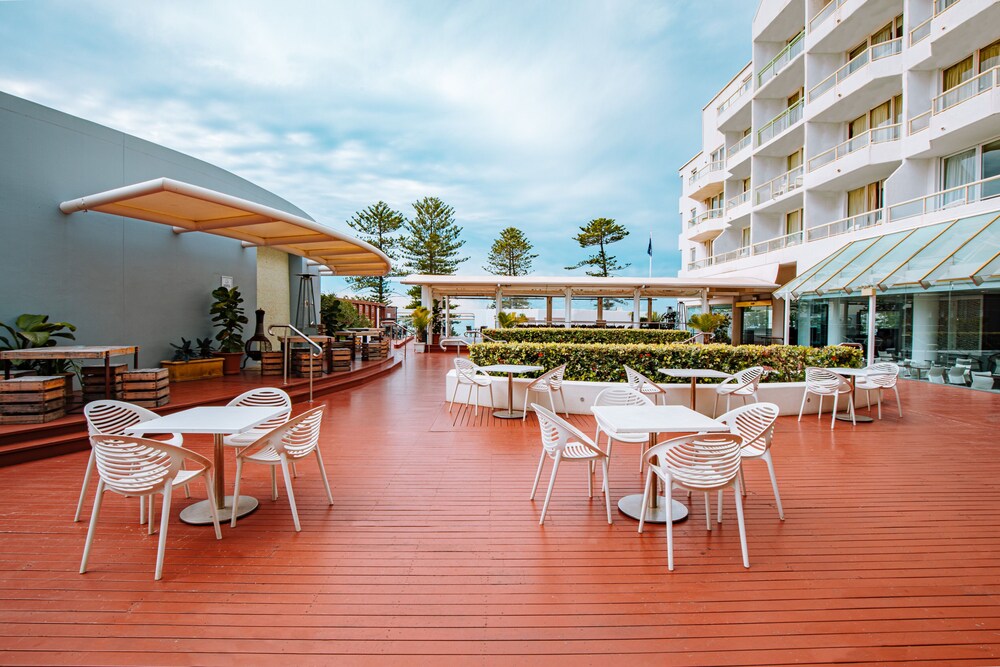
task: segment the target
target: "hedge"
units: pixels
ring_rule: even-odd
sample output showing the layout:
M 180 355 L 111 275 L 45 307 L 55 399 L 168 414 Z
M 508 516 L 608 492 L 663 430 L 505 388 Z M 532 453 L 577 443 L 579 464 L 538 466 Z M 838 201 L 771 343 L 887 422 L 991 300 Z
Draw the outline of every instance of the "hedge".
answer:
M 563 343 L 586 344 L 592 343 L 611 344 L 663 344 L 681 342 L 691 337 L 690 332 L 677 330 L 580 328 L 539 327 L 541 328 L 508 328 L 484 330 L 484 334 L 490 338 L 511 343 Z
M 547 370 L 567 363 L 566 380 L 623 382 L 627 379 L 623 366 L 627 365 L 659 382 L 690 382 L 686 379 L 670 378 L 657 372 L 659 368 L 706 368 L 733 373 L 752 366 L 763 366 L 773 370 L 764 377 L 765 382 L 803 381 L 806 366 L 859 368 L 864 364 L 861 351 L 853 347 L 831 346 L 821 348 L 775 345 L 768 346 L 752 345 L 731 346 L 724 344 L 612 345 L 592 344 L 526 343 L 481 343 L 470 346 L 470 358 L 478 365 L 507 364 L 524 364 L 542 366 Z

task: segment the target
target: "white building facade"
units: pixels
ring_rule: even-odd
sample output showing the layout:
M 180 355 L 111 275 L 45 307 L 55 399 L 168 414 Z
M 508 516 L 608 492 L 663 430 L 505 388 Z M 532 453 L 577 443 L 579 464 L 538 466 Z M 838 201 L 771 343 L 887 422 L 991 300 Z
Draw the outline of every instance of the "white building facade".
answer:
M 756 275 L 782 285 L 812 269 L 852 242 L 1000 211 L 1000 93 L 1000 3 L 995 0 L 761 0 L 752 28 L 752 60 L 702 110 L 702 150 L 681 168 L 681 278 L 714 277 L 730 274 Z M 859 289 L 832 290 L 762 294 L 755 303 L 731 303 L 735 338 L 747 342 L 778 341 L 815 345 L 855 340 L 867 344 L 869 331 L 853 331 L 868 312 L 867 298 L 858 306 Z M 970 302 L 961 313 L 978 312 L 979 340 L 962 339 L 983 369 L 993 371 L 989 351 L 998 348 L 993 312 L 1000 309 L 990 277 L 948 283 L 949 299 L 958 291 Z M 879 351 L 899 359 L 925 355 L 929 364 L 948 363 L 934 351 L 913 352 L 913 330 L 899 332 L 875 343 Z M 890 289 L 882 284 L 888 314 L 890 296 L 900 296 L 900 317 L 923 303 L 943 290 L 944 282 L 919 287 L 909 298 L 901 283 Z M 845 265 L 847 272 L 887 270 L 871 252 L 862 258 L 872 265 Z M 980 247 L 997 242 L 1000 222 L 973 242 Z M 955 305 L 935 303 L 933 320 L 955 315 Z M 970 239 L 955 237 L 955 246 L 939 249 L 944 261 Z

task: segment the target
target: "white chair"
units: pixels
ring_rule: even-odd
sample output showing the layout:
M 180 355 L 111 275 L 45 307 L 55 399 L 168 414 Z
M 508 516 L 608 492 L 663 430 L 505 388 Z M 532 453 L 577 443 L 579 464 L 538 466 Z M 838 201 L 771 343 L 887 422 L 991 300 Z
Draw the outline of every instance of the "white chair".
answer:
M 668 496 L 667 503 L 674 487 L 707 494 L 713 491 L 721 491 L 730 487 L 734 488 L 743 561 L 744 566 L 749 568 L 749 563 L 742 502 L 742 486 L 740 481 L 741 449 L 743 440 L 739 435 L 723 433 L 704 433 L 675 438 L 659 444 L 649 449 L 645 455 L 648 468 L 642 507 L 646 507 L 654 473 L 663 481 Z M 666 521 L 668 570 L 674 570 L 672 522 Z M 640 518 L 638 532 L 643 533 L 645 517 L 644 511 Z M 722 517 L 720 501 L 718 520 L 721 524 Z M 706 507 L 707 527 L 711 529 Z
M 966 373 L 970 371 L 965 367 L 956 365 L 947 370 L 947 383 L 961 386 L 967 386 L 966 377 Z
M 892 389 L 895 394 L 899 416 L 902 417 L 901 403 L 897 383 L 899 368 L 896 364 L 888 362 L 874 364 L 866 368 L 867 374 L 857 379 L 856 388 L 860 390 L 865 390 L 867 405 L 870 411 L 870 392 L 875 390 L 878 407 L 878 418 L 882 419 L 881 406 L 881 396 L 883 390 Z
M 490 393 L 490 406 L 495 407 L 492 388 L 493 377 L 469 360 L 464 358 L 455 358 L 454 364 L 456 371 L 456 383 L 449 406 L 449 413 L 451 412 L 460 384 L 469 386 L 468 399 L 471 403 L 473 386 L 476 388 L 476 401 L 474 405 L 474 413 L 478 414 L 479 393 L 482 388 L 488 388 Z
M 90 438 L 99 476 L 98 485 L 79 573 L 85 574 L 104 493 L 106 489 L 124 496 L 136 496 L 147 498 L 150 509 L 149 535 L 153 533 L 152 508 L 155 494 L 163 494 L 160 530 L 154 579 L 161 580 L 173 488 L 199 476 L 204 476 L 209 500 L 215 498 L 211 461 L 196 453 L 158 441 L 144 438 L 116 435 L 95 435 Z M 215 502 L 209 502 L 217 540 L 222 538 Z M 183 470 L 185 460 L 195 464 L 197 469 Z
M 730 411 L 730 396 L 742 396 L 745 405 L 748 397 L 753 397 L 755 403 L 757 399 L 757 389 L 764 372 L 764 368 L 760 366 L 755 366 L 740 371 L 716 386 L 716 398 L 713 410 L 713 415 L 717 413 L 718 403 L 720 396 L 726 396 L 726 411 Z
M 553 413 L 557 412 L 556 411 L 553 394 L 558 393 L 562 402 L 564 414 L 568 416 L 567 406 L 562 389 L 566 367 L 566 363 L 548 371 L 527 385 L 525 391 L 522 421 L 526 419 L 529 395 L 533 392 L 540 393 L 547 393 Z
M 600 392 L 595 400 L 594 406 L 635 406 L 654 405 L 652 400 L 634 388 L 620 387 L 610 387 Z M 613 441 L 640 445 L 639 454 L 639 472 L 642 472 L 644 464 L 644 453 L 649 440 L 648 435 L 643 433 L 635 434 L 626 434 L 605 430 L 598 421 L 595 434 L 594 442 L 600 448 L 600 436 L 602 432 L 606 434 L 608 438 L 607 456 L 611 456 Z
M 123 435 L 125 429 L 131 426 L 158 418 L 157 414 L 145 408 L 121 401 L 111 400 L 99 400 L 88 403 L 84 408 L 84 413 L 87 423 L 89 436 L 102 435 Z M 85 495 L 95 466 L 95 454 L 92 448 L 88 461 L 74 517 L 75 522 L 79 522 Z M 179 433 L 159 440 L 161 442 L 178 447 L 183 447 L 183 437 Z M 145 498 L 140 496 L 140 523 L 145 522 L 146 514 L 143 508 Z M 185 497 L 190 497 L 189 489 L 185 485 Z
M 270 387 L 264 387 L 247 391 L 232 400 L 226 405 L 232 407 L 277 407 L 284 408 L 283 412 L 244 433 L 225 436 L 223 440 L 225 445 L 237 447 L 245 447 L 257 441 L 260 437 L 287 422 L 291 415 L 292 407 L 292 401 L 288 394 L 281 389 Z M 276 469 L 271 467 L 272 499 L 277 497 Z M 293 462 L 292 469 L 292 474 L 297 477 L 297 472 Z
M 730 426 L 730 432 L 743 438 L 740 453 L 742 461 L 755 460 L 764 460 L 768 469 L 780 520 L 785 520 L 770 450 L 776 420 L 779 414 L 778 405 L 771 403 L 756 403 L 752 405 L 742 406 L 717 417 L 716 420 Z M 740 474 L 743 496 L 747 494 L 741 466 Z M 719 502 L 721 510 L 721 497 Z
M 280 425 L 237 453 L 233 507 L 238 506 L 242 472 L 245 463 L 259 463 L 274 468 L 278 466 L 282 468 L 283 476 L 296 531 L 301 530 L 290 474 L 290 463 L 297 461 L 311 454 L 315 453 L 322 479 L 330 505 L 334 504 L 319 445 L 319 438 L 324 406 L 312 409 Z M 231 527 L 235 527 L 238 513 L 232 512 Z M 276 500 L 276 495 L 272 486 L 272 500 Z
M 994 378 L 990 372 L 981 372 L 971 371 L 971 386 L 973 389 L 986 390 L 992 390 L 994 385 Z
M 801 421 L 803 410 L 809 394 L 815 394 L 819 397 L 818 418 L 821 418 L 823 398 L 827 396 L 833 396 L 833 413 L 831 419 L 831 431 L 834 427 L 836 420 L 838 401 L 840 395 L 846 395 L 848 399 L 848 407 L 852 421 L 856 426 L 852 384 L 846 378 L 826 368 L 807 367 L 805 372 L 806 380 L 806 385 L 799 413 L 798 420 Z
M 609 454 L 603 451 L 585 435 L 566 421 L 537 404 L 531 404 L 538 418 L 541 432 L 542 450 L 531 493 L 530 500 L 534 499 L 546 457 L 553 459 L 553 466 L 539 523 L 543 525 L 560 462 L 581 462 L 587 464 L 588 494 L 593 499 L 593 468 L 590 463 L 601 461 L 603 472 L 602 490 L 605 497 L 608 523 L 612 523 L 608 477 Z
M 946 384 L 945 373 L 947 369 L 942 366 L 932 365 L 929 369 L 927 378 L 931 383 L 942 384 Z
M 661 386 L 643 374 L 625 365 L 625 369 L 629 388 L 636 390 L 652 398 L 653 403 L 659 405 L 661 396 L 664 399 L 662 404 L 666 404 L 667 391 Z

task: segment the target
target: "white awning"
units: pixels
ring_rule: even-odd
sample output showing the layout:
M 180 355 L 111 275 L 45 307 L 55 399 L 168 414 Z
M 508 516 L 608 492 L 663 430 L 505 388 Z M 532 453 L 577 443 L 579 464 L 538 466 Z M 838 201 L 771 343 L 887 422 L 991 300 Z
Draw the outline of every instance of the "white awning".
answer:
M 204 232 L 239 240 L 247 247 L 266 246 L 307 258 L 327 267 L 336 275 L 386 275 L 390 269 L 390 260 L 385 254 L 370 244 L 302 217 L 254 202 L 168 178 L 160 178 L 62 202 L 59 208 L 66 214 L 82 211 L 95 211 L 170 225 L 175 233 Z
M 400 281 L 406 285 L 421 285 L 429 287 L 434 295 L 463 296 L 494 296 L 498 287 L 508 296 L 560 296 L 569 288 L 575 297 L 632 297 L 636 291 L 644 298 L 669 297 L 692 297 L 739 294 L 749 292 L 770 293 L 778 284 L 753 276 L 717 276 L 709 278 L 670 278 L 666 277 L 646 278 L 635 277 L 543 276 L 471 276 L 409 275 Z

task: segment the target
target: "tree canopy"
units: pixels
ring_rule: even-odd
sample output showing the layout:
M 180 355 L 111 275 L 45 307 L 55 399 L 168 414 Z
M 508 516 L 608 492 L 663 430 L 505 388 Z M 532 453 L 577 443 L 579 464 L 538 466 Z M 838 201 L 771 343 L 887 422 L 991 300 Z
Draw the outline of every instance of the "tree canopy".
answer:
M 516 276 L 529 274 L 532 270 L 533 259 L 537 258 L 538 254 L 532 254 L 533 244 L 528 240 L 520 229 L 513 227 L 507 227 L 500 232 L 500 236 L 494 241 L 487 259 L 487 264 L 483 267 L 487 272 L 498 275 Z
M 618 263 L 617 258 L 607 253 L 607 246 L 625 238 L 629 233 L 625 227 L 608 218 L 596 218 L 580 228 L 580 231 L 574 238 L 582 248 L 597 247 L 597 252 L 578 263 L 572 266 L 566 267 L 567 271 L 583 267 L 591 267 L 586 271 L 587 275 L 598 277 L 609 277 L 614 272 L 629 267 L 628 263 L 622 265 Z
M 454 208 L 435 197 L 426 197 L 412 205 L 415 211 L 415 217 L 406 223 L 405 234 L 401 240 L 400 245 L 408 273 L 431 275 L 452 275 L 460 264 L 469 258 L 459 256 L 459 250 L 466 242 L 460 238 L 462 230 L 454 221 Z M 411 303 L 420 304 L 420 286 L 414 286 L 408 292 L 412 299 Z
M 394 262 L 399 259 L 400 238 L 398 233 L 406 223 L 405 217 L 399 212 L 392 209 L 382 200 L 353 215 L 347 223 L 357 234 L 359 238 L 369 243 L 383 252 Z M 371 300 L 382 303 L 388 303 L 393 293 L 389 277 L 403 275 L 395 268 L 385 276 L 352 276 L 346 278 L 347 282 L 355 292 Z

